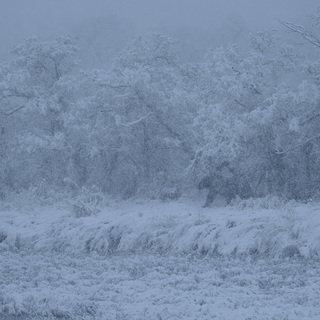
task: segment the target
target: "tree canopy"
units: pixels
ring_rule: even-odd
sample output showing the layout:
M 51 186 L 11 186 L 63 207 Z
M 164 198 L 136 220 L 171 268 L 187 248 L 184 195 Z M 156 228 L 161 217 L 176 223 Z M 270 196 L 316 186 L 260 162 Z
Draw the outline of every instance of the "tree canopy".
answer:
M 288 198 L 303 199 L 319 196 L 320 174 L 320 69 L 319 52 L 311 59 L 304 58 L 296 47 L 284 44 L 274 32 L 259 32 L 250 36 L 248 51 L 241 50 L 231 43 L 227 48 L 210 48 L 204 62 L 187 64 L 180 62 L 177 49 L 178 42 L 164 35 L 154 34 L 148 38 L 137 37 L 114 60 L 108 70 L 81 70 L 76 41 L 71 37 L 62 37 L 49 41 L 33 38 L 27 39 L 12 50 L 12 60 L 0 64 L 0 186 L 2 194 L 44 184 L 52 188 L 66 187 L 71 182 L 78 186 L 94 186 L 111 195 L 127 198 L 135 195 L 157 197 L 164 188 L 178 188 L 184 193 L 193 188 L 202 177 L 226 170 L 233 175 L 233 182 L 239 186 L 248 185 L 252 197 L 274 194 Z M 319 38 L 315 30 L 319 25 L 319 16 L 314 16 L 310 27 L 303 27 L 281 21 L 284 27 L 319 51 Z

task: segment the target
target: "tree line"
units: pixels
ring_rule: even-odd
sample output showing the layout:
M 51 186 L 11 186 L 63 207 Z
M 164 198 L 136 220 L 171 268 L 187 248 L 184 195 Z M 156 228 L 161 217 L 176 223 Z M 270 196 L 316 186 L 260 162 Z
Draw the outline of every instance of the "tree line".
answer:
M 307 199 L 319 196 L 320 174 L 320 66 L 319 56 L 320 40 L 318 36 L 320 17 L 315 15 L 308 28 L 280 21 L 284 28 L 304 41 L 312 58 L 303 56 L 299 51 L 300 42 L 287 45 L 273 32 L 260 32 L 251 35 L 248 42 L 250 49 L 242 50 L 233 45 L 208 50 L 205 61 L 196 63 L 181 63 L 177 51 L 178 42 L 166 35 L 154 34 L 147 38 L 137 37 L 115 59 L 109 69 L 81 70 L 76 40 L 71 37 L 62 37 L 47 41 L 36 38 L 28 38 L 12 50 L 11 59 L 0 64 L 0 186 L 2 199 L 8 193 L 43 185 L 51 189 L 92 187 L 111 195 L 126 198 L 134 196 L 158 197 L 169 189 L 181 194 L 195 187 L 201 178 L 219 173 L 222 177 L 227 176 L 239 187 L 247 185 L 249 197 L 262 197 L 270 194 L 296 199 Z

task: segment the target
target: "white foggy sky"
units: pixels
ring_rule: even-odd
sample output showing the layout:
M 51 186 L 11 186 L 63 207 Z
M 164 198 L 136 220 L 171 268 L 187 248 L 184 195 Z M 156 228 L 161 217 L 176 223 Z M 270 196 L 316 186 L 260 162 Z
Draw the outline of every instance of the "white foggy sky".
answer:
M 172 26 L 182 26 L 217 29 L 236 21 L 244 24 L 247 30 L 272 28 L 280 26 L 275 22 L 276 17 L 285 20 L 300 22 L 304 20 L 306 16 L 315 12 L 320 5 L 319 0 L 112 0 L 7 0 L 0 0 L 0 57 L 12 46 L 26 37 L 35 35 L 48 36 L 63 34 L 70 32 L 74 24 L 95 17 L 112 15 L 131 18 L 137 25 L 139 30 L 153 31 L 159 25 L 168 29 Z

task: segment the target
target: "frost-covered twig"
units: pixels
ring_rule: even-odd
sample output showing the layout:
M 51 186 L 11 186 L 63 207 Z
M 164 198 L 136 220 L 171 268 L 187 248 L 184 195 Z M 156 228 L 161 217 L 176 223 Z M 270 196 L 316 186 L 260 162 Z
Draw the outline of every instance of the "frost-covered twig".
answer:
M 13 114 L 17 112 L 26 107 L 27 106 L 21 106 L 17 108 L 13 110 L 12 110 L 9 112 L 2 112 L 4 111 L 0 112 L 4 115 L 8 116 Z
M 117 124 L 120 125 L 127 127 L 128 127 L 138 124 L 149 117 L 149 116 L 154 113 L 153 112 L 149 112 L 147 115 L 143 116 L 140 118 L 131 122 L 127 123 L 123 123 L 119 121 L 117 121 Z
M 279 23 L 280 23 L 289 30 L 300 35 L 304 39 L 309 43 L 319 48 L 320 48 L 320 38 L 316 37 L 315 34 L 307 30 L 302 26 L 289 22 L 285 22 L 278 19 Z

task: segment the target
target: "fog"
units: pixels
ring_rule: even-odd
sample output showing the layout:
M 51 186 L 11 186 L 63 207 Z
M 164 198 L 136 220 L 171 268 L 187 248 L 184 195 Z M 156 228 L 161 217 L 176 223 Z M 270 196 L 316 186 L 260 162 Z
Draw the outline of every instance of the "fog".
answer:
M 31 36 L 52 37 L 63 34 L 77 34 L 84 22 L 92 21 L 99 17 L 112 17 L 118 21 L 118 27 L 114 29 L 114 37 L 121 39 L 118 50 L 133 35 L 154 32 L 162 32 L 181 39 L 185 44 L 184 51 L 193 51 L 188 55 L 197 58 L 204 53 L 203 43 L 209 45 L 222 45 L 228 42 L 236 42 L 240 44 L 246 40 L 249 33 L 255 30 L 281 28 L 275 18 L 302 23 L 311 14 L 315 12 L 319 2 L 315 0 L 259 0 L 196 0 L 120 0 L 114 1 L 90 0 L 1 0 L 0 21 L 0 59 L 6 58 L 11 47 L 25 38 Z M 189 44 L 193 42 L 193 47 Z
M 279 319 L 301 320 L 320 319 L 319 299 L 320 295 L 320 23 L 320 0 L 0 0 L 0 320 L 61 319 L 103 320 L 108 319 Z

